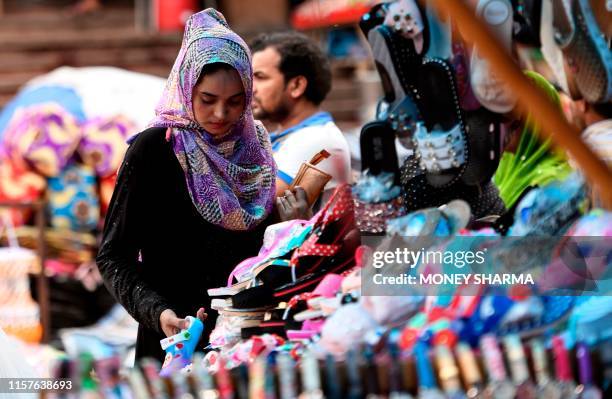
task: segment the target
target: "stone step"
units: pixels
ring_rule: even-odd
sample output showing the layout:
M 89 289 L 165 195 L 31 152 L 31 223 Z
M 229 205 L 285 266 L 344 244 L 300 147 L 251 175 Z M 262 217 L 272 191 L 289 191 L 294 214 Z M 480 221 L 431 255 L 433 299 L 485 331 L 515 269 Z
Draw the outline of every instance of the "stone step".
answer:
M 30 80 L 47 72 L 46 69 L 45 71 L 7 72 L 0 74 L 0 95 L 8 95 L 16 93 L 22 86 Z M 131 65 L 119 66 L 115 63 L 95 63 L 90 66 L 112 66 L 138 72 L 150 74 L 162 77 L 167 77 L 171 71 L 172 64 L 164 64 L 154 63 L 148 64 L 136 63 Z
M 165 65 L 172 65 L 178 52 L 178 46 L 173 45 L 169 46 L 122 48 L 124 47 L 93 49 L 79 49 L 38 52 L 34 51 L 22 52 L 13 51 L 9 52 L 0 52 L 0 74 L 15 71 L 48 71 L 64 65 L 79 66 L 106 65 L 112 65 L 120 67 L 128 67 L 135 65 L 151 63 Z
M 21 72 L 14 72 L 4 73 L 0 75 L 0 95 L 6 95 L 15 94 L 22 85 L 28 81 L 41 74 L 39 71 Z
M 13 94 L 1 94 L 0 92 L 0 112 L 2 109 L 14 96 Z
M 359 111 L 361 106 L 361 102 L 359 98 L 346 99 L 334 98 L 334 93 L 332 92 L 327 100 L 322 104 L 322 108 L 332 114 L 336 120 L 345 121 L 355 121 L 359 120 Z M 21 86 L 30 79 L 39 74 L 15 73 L 5 78 L 6 74 L 0 79 L 0 109 L 10 101 Z M 128 69 L 133 71 L 150 74 L 166 78 L 169 74 L 171 66 L 165 67 L 150 65 L 144 65 L 142 66 L 136 66 Z
M 328 98 L 321 104 L 321 108 L 331 113 L 336 120 L 351 121 L 355 121 L 359 120 L 361 107 L 361 99 L 358 97 L 347 99 L 340 99 Z
M 111 9 L 84 15 L 74 16 L 61 9 L 54 11 L 47 10 L 21 11 L 7 13 L 0 17 L 0 32 L 22 31 L 26 29 L 29 31 L 48 31 L 60 28 L 78 31 L 103 27 L 135 27 L 135 22 L 134 11 L 130 8 L 123 8 L 119 9 Z
M 1 52 L 18 51 L 24 52 L 31 51 L 46 51 L 50 49 L 55 51 L 62 50 L 79 49 L 122 48 L 169 46 L 175 46 L 178 50 L 183 36 L 179 33 L 157 34 L 138 32 L 131 28 L 120 28 L 116 29 L 100 28 L 98 29 L 91 29 L 81 32 L 77 32 L 69 30 L 62 30 L 47 32 L 0 33 Z
M 62 66 L 113 66 L 167 78 L 180 47 L 182 33 L 162 34 L 151 34 L 137 31 L 134 25 L 134 9 L 105 7 L 102 11 L 80 17 L 70 17 L 66 12 L 67 1 L 53 10 L 35 9 L 20 10 L 16 8 L 0 18 L 0 95 L 0 110 L 28 80 Z M 331 112 L 338 121 L 353 121 L 357 119 L 360 106 L 360 91 L 350 76 L 353 68 L 350 64 L 332 63 L 334 79 L 333 87 L 322 107 Z
M 36 71 L 41 70 L 50 70 L 62 64 L 63 60 L 62 54 L 58 52 L 20 52 L 12 51 L 10 52 L 0 52 L 0 74 L 5 73 L 30 70 Z
M 360 95 L 360 89 L 358 85 L 356 85 L 355 81 L 348 79 L 334 79 L 331 90 L 327 97 L 327 100 L 332 99 L 354 98 L 358 98 Z

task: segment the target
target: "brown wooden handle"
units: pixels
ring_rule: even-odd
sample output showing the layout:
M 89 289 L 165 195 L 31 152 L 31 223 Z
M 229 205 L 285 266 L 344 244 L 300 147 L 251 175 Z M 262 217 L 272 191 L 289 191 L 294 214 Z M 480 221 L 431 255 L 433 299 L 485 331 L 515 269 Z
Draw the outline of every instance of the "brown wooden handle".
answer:
M 309 162 L 313 166 L 330 157 L 331 154 L 325 150 L 323 149 L 318 153 L 314 155 Z

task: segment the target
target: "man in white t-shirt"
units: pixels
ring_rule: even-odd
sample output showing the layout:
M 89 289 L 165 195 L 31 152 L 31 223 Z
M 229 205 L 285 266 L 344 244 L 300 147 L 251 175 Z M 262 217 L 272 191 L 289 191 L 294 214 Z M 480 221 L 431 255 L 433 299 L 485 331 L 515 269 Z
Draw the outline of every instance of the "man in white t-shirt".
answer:
M 329 113 L 321 111 L 320 104 L 331 89 L 331 72 L 328 60 L 319 47 L 304 35 L 292 31 L 259 35 L 251 45 L 253 55 L 254 89 L 253 111 L 255 118 L 265 120 L 275 125 L 275 130 L 270 133 L 275 158 L 278 168 L 276 196 L 282 196 L 299 170 L 301 164 L 308 161 L 316 154 L 324 149 L 330 153 L 330 157 L 316 166 L 333 177 L 326 187 L 326 192 L 340 184 L 350 182 L 350 153 L 347 141 Z

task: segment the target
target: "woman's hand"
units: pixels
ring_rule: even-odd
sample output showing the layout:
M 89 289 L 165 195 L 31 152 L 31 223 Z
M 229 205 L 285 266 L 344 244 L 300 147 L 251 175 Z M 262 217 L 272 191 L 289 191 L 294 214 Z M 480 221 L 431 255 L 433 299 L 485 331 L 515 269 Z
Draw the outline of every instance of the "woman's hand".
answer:
M 277 208 L 279 216 L 282 221 L 297 219 L 310 219 L 312 216 L 312 212 L 308 204 L 306 194 L 304 189 L 296 185 L 295 190 L 295 194 L 289 190 L 285 190 L 285 195 L 277 198 Z
M 166 336 L 169 337 L 174 335 L 178 333 L 182 330 L 188 328 L 188 323 L 186 319 L 182 319 L 178 317 L 174 311 L 170 309 L 165 309 L 160 315 L 160 324 L 161 328 Z M 207 319 L 207 315 L 204 308 L 200 308 L 197 312 L 196 316 L 203 322 Z

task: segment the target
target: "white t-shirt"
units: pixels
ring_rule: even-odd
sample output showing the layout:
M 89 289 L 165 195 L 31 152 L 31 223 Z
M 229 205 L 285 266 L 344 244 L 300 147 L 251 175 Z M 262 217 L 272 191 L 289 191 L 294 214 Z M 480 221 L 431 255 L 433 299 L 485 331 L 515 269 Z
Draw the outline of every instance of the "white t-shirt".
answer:
M 297 174 L 302 163 L 309 162 L 311 158 L 324 149 L 332 155 L 315 166 L 333 177 L 325 188 L 330 189 L 342 184 L 351 182 L 350 152 L 348 142 L 335 123 L 331 121 L 321 125 L 308 126 L 295 131 L 283 138 L 281 144 L 274 153 L 274 158 L 277 164 L 279 178 L 289 184 Z

